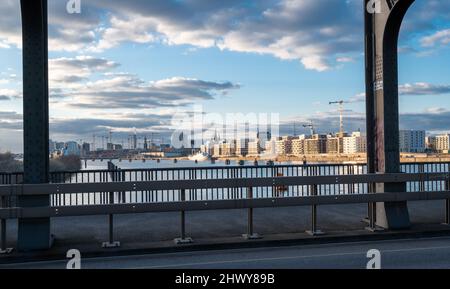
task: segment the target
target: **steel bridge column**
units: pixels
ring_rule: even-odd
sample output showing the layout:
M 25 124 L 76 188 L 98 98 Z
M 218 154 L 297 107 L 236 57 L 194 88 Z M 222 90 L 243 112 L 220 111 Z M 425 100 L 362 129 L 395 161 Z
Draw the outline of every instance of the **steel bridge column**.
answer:
M 47 0 L 21 0 L 23 51 L 23 112 L 24 118 L 23 122 L 24 136 L 24 183 L 29 184 L 49 183 L 49 126 L 48 103 L 48 59 Z M 47 249 L 51 246 L 50 223 L 50 218 L 36 218 L 34 219 L 19 219 L 18 238 L 18 249 L 23 251 Z M 50 206 L 50 199 L 48 195 L 19 197 L 19 205 L 23 207 Z
M 376 173 L 401 173 L 400 164 L 399 136 L 398 69 L 397 51 L 399 33 L 402 21 L 408 9 L 415 0 L 385 0 L 380 2 L 382 12 L 370 14 L 365 8 L 366 17 L 366 70 L 368 155 L 369 173 L 372 169 Z M 376 221 L 378 226 L 389 229 L 405 229 L 410 227 L 408 208 L 406 202 L 389 202 L 376 204 Z M 376 192 L 401 192 L 406 190 L 406 184 L 381 183 L 376 185 Z M 369 1 L 365 0 L 366 6 Z

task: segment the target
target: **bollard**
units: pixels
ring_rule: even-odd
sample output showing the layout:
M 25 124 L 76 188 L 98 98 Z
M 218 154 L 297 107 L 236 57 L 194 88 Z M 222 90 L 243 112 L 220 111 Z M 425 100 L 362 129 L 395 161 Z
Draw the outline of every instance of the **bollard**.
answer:
M 175 244 L 179 245 L 182 244 L 188 244 L 193 242 L 193 239 L 189 237 L 186 237 L 185 222 L 185 212 L 184 210 L 180 212 L 181 228 L 181 237 L 174 240 Z M 181 192 L 180 197 L 182 202 L 185 202 L 186 200 L 186 193 L 185 189 L 182 189 Z
M 253 231 L 253 208 L 248 208 L 248 214 L 247 233 L 242 235 L 244 239 L 251 240 L 261 239 L 261 236 Z M 254 188 L 250 187 L 247 189 L 248 195 L 248 199 L 253 199 L 253 189 Z
M 105 248 L 116 248 L 121 246 L 120 242 L 118 241 L 114 241 L 114 218 L 113 214 L 109 214 L 108 216 L 109 220 L 109 241 L 107 242 L 102 243 L 102 247 Z M 111 192 L 109 194 L 109 202 L 110 204 L 114 204 L 114 194 L 115 193 Z
M 308 234 L 312 236 L 318 236 L 326 234 L 322 231 L 317 229 L 317 205 L 312 205 L 311 210 L 311 230 L 305 232 Z M 313 196 L 317 196 L 318 190 L 317 191 L 317 186 L 316 184 L 311 186 L 311 195 Z

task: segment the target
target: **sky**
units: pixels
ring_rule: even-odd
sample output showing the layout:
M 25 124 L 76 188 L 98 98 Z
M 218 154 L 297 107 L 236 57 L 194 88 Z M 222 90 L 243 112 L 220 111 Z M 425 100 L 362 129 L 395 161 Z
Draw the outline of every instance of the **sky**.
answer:
M 49 11 L 50 138 L 63 141 L 73 140 L 91 142 L 95 133 L 98 140 L 112 130 L 114 143 L 127 142 L 127 137 L 135 131 L 142 136 L 168 139 L 173 128 L 172 117 L 181 111 L 189 111 L 200 104 L 205 113 L 278 113 L 282 124 L 281 133 L 308 133 L 301 125 L 312 120 L 320 133 L 339 131 L 339 114 L 337 106 L 328 105 L 330 101 L 345 99 L 345 127 L 346 131 L 365 130 L 363 15 L 362 0 L 261 0 L 257 1 L 229 0 L 128 0 L 81 0 L 81 14 L 68 14 L 66 8 L 67 0 L 48 0 Z M 450 132 L 450 1 L 417 0 L 408 13 L 402 26 L 399 48 L 400 129 L 425 129 L 431 134 Z M 2 0 L 0 4 L 0 83 L 0 151 L 20 152 L 22 148 L 22 60 L 20 14 L 19 0 Z

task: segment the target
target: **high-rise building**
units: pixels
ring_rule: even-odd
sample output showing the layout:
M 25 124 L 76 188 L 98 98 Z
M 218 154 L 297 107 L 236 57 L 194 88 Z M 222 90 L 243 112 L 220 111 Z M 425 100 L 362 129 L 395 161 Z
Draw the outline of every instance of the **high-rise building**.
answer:
M 211 154 L 215 157 L 218 157 L 222 155 L 221 149 L 221 145 L 217 143 L 213 145 L 212 150 L 213 153 Z
M 261 143 L 259 139 L 257 139 L 257 140 L 249 142 L 248 145 L 248 155 L 256 156 L 260 154 L 262 152 Z
M 276 141 L 275 142 L 276 150 L 276 154 L 282 156 L 288 155 L 292 154 L 292 140 L 295 138 L 291 136 L 283 136 L 282 138 Z
M 69 156 L 73 155 L 80 156 L 80 147 L 77 142 L 71 141 L 70 141 L 65 144 L 65 148 L 63 150 L 63 155 L 65 156 Z
M 327 136 L 326 135 L 322 135 L 316 134 L 309 139 L 305 139 L 305 154 L 311 155 L 316 154 L 322 154 L 326 153 L 327 140 Z
M 426 147 L 425 142 L 426 132 L 422 130 L 400 130 L 399 134 L 400 146 L 400 152 L 413 153 L 422 153 L 424 152 Z
M 301 156 L 305 154 L 305 142 L 306 136 L 304 135 L 292 140 L 292 154 L 296 156 Z
M 361 132 L 355 132 L 351 135 L 353 136 L 345 137 L 343 139 L 343 153 L 346 154 L 350 154 L 365 153 L 367 150 L 367 144 L 366 137 L 361 134 Z
M 438 151 L 436 149 L 436 136 L 427 136 L 425 140 L 426 145 L 426 149 L 429 151 L 434 152 Z
M 441 153 L 450 153 L 450 134 L 444 134 L 446 135 L 442 135 L 436 136 L 436 150 Z
M 328 135 L 326 141 L 326 153 L 331 154 L 337 154 L 341 152 L 341 149 L 339 148 L 343 147 L 340 145 L 341 141 L 342 138 L 340 137 Z
M 90 150 L 90 144 L 88 143 L 83 143 L 82 146 L 82 155 L 84 156 L 88 154 L 89 154 Z
M 49 142 L 49 152 L 50 154 L 56 151 L 56 142 L 55 142 L 50 139 Z
M 249 139 L 244 139 L 238 138 L 236 141 L 235 149 L 236 147 L 235 154 L 238 156 L 245 156 L 248 154 L 249 142 L 250 142 Z
M 234 155 L 236 150 L 235 147 L 235 143 L 234 141 L 230 143 L 228 142 L 224 142 L 219 145 L 220 153 L 221 156 L 232 156 Z

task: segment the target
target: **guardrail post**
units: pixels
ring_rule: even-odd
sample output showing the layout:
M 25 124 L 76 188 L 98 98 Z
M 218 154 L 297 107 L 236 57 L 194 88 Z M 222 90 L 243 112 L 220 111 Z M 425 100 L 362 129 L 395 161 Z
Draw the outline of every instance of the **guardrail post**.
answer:
M 242 235 L 244 239 L 250 240 L 261 239 L 261 236 L 253 231 L 253 208 L 248 208 L 248 214 L 247 233 Z M 253 199 L 253 189 L 254 188 L 250 187 L 248 189 L 247 187 L 248 199 Z
M 1 219 L 0 222 L 0 232 L 1 236 L 0 245 L 0 254 L 9 254 L 14 250 L 11 248 L 7 248 L 7 231 L 6 233 L 7 226 L 6 219 Z M 5 203 L 5 197 L 1 197 L 0 200 L 0 208 L 3 208 Z
M 446 225 L 450 225 L 450 199 L 446 199 L 446 206 L 445 219 L 445 223 Z M 445 189 L 446 191 L 450 191 L 450 178 L 449 180 L 445 181 Z M 450 169 L 450 163 L 449 165 L 449 171 Z
M 425 168 L 424 164 L 419 164 L 418 167 L 418 172 L 419 174 L 423 174 L 425 172 Z M 425 191 L 425 181 L 420 181 L 419 184 L 419 191 L 421 192 Z
M 181 227 L 181 237 L 174 240 L 175 244 L 188 244 L 193 242 L 192 238 L 188 237 L 186 237 L 185 222 L 185 212 L 183 209 L 180 213 Z M 180 196 L 181 197 L 181 201 L 184 202 L 186 201 L 186 190 L 182 188 Z
M 109 214 L 108 216 L 109 220 L 109 238 L 108 242 L 106 242 L 102 243 L 102 247 L 105 248 L 116 248 L 121 246 L 121 243 L 118 241 L 114 241 L 114 216 L 113 214 Z M 111 192 L 109 194 L 109 204 L 114 204 L 114 194 L 115 193 Z
M 384 230 L 384 229 L 376 225 L 376 205 L 378 204 L 371 202 L 373 203 L 368 203 L 368 222 L 369 226 L 365 228 L 367 229 L 366 230 L 373 232 L 385 231 Z M 377 185 L 374 183 L 369 183 L 368 186 L 368 193 L 371 194 L 375 193 L 376 189 L 375 186 Z
M 311 230 L 306 231 L 306 233 L 312 236 L 318 236 L 326 234 L 322 231 L 317 229 L 317 205 L 312 205 L 311 210 Z M 318 187 L 317 184 L 315 184 L 311 186 L 311 195 L 313 196 L 317 196 L 318 191 Z

